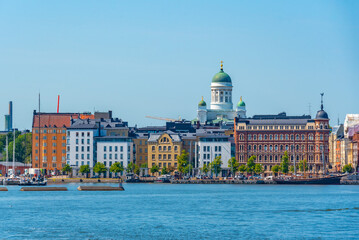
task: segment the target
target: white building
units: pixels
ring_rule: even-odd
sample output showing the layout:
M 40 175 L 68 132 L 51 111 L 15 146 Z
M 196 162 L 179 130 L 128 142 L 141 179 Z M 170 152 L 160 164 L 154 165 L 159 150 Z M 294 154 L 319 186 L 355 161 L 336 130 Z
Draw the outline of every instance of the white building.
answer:
M 231 143 L 228 136 L 210 135 L 206 135 L 208 136 L 199 137 L 197 145 L 198 161 L 198 168 L 202 168 L 205 165 L 207 165 L 211 163 L 217 156 L 221 156 L 222 165 L 221 166 L 222 169 L 228 169 L 228 161 L 231 157 Z
M 94 123 L 87 123 L 83 120 L 79 120 L 76 125 L 75 123 L 67 129 L 67 154 L 66 159 L 67 163 L 74 169 L 76 174 L 78 171 L 80 166 L 84 165 L 88 165 L 92 168 L 94 165 L 94 137 L 98 135 L 98 126 Z
M 103 137 L 99 137 L 95 138 L 97 153 L 97 162 L 103 163 L 108 168 L 110 168 L 112 164 L 116 162 L 120 162 L 122 166 L 126 169 L 129 163 L 133 161 L 133 142 L 131 138 L 118 136 L 107 136 Z
M 233 88 L 231 79 L 229 75 L 223 71 L 223 64 L 221 64 L 221 69 L 213 78 L 211 84 L 211 101 L 210 108 L 207 109 L 207 104 L 203 99 L 199 102 L 198 106 L 197 115 L 197 119 L 201 124 L 208 123 L 215 123 L 219 121 L 229 122 L 233 121 L 235 117 L 246 118 L 246 109 L 245 104 L 242 100 L 242 96 L 238 103 L 235 110 L 233 110 L 232 96 L 232 88 Z

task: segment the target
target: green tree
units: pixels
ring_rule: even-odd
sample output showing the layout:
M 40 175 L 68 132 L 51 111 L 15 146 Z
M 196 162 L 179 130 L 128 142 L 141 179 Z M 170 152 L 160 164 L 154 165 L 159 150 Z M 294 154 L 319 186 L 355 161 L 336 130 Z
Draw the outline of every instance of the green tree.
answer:
M 283 158 L 282 156 L 281 168 L 281 172 L 285 174 L 287 174 L 289 171 L 289 160 L 287 151 L 285 151 L 284 154 Z
M 159 167 L 157 165 L 153 165 L 150 170 L 150 171 L 152 174 L 152 175 L 158 172 L 159 172 Z
M 80 173 L 87 175 L 85 176 L 88 177 L 88 173 L 90 173 L 90 169 L 89 165 L 83 165 L 81 166 L 80 167 L 80 171 L 79 169 Z
M 308 169 L 307 160 L 301 160 L 298 165 L 299 170 L 302 172 L 308 171 Z
M 142 163 L 140 167 L 143 168 L 148 168 L 148 164 L 146 163 Z
M 217 178 L 218 176 L 218 175 L 221 171 L 221 164 L 222 166 L 221 156 L 217 156 L 211 163 L 211 168 L 212 172 L 216 175 Z
M 15 136 L 16 136 L 15 141 L 15 158 L 16 162 L 29 163 L 31 159 L 30 159 L 32 151 L 32 134 L 30 133 L 21 134 L 21 132 L 20 131 L 16 131 Z M 13 161 L 13 133 L 8 133 L 8 157 L 9 161 Z M 3 135 L 1 140 L 0 141 L 0 148 L 2 152 L 3 156 L 2 160 L 5 161 L 6 159 L 6 135 Z M 4 139 L 4 144 L 3 142 Z
M 169 173 L 168 169 L 166 168 L 168 167 L 163 167 L 161 171 L 161 174 L 164 175 Z
M 255 164 L 254 172 L 257 174 L 259 174 L 263 172 L 263 166 L 261 164 L 257 163 L 258 164 Z
M 271 169 L 273 173 L 277 174 L 280 170 L 280 166 L 278 165 L 274 165 L 274 167 L 273 165 Z
M 238 170 L 239 168 L 239 162 L 234 158 L 236 157 L 232 157 L 232 158 L 228 160 L 228 166 L 230 167 L 231 171 L 231 172 L 232 178 Z
M 244 171 L 245 173 L 247 169 L 246 165 L 240 165 L 238 169 L 243 175 Z
M 352 173 L 353 172 L 353 168 L 351 164 L 346 164 L 348 165 L 344 165 L 342 170 L 344 174 L 345 172 Z
M 178 167 L 178 171 L 182 174 L 188 173 L 189 169 L 188 167 L 189 163 L 189 156 L 188 158 L 189 154 L 190 153 L 187 153 L 184 149 L 181 154 L 178 156 L 177 157 Z
M 112 164 L 110 168 L 110 172 L 115 173 L 115 175 L 121 172 L 121 174 L 123 173 L 124 169 L 124 168 L 121 164 L 120 162 L 116 162 Z
M 140 174 L 140 167 L 138 165 L 134 164 L 134 168 L 133 172 L 138 175 Z
M 126 168 L 127 173 L 133 173 L 133 172 L 135 168 L 135 164 L 132 162 L 130 162 L 127 166 L 127 170 Z
M 67 176 L 72 170 L 72 167 L 68 164 L 67 164 L 63 167 L 62 171 L 66 173 Z
M 105 173 L 107 172 L 107 168 L 106 167 L 103 163 L 99 162 L 97 162 L 93 168 L 94 172 L 100 175 L 100 174 Z
M 255 164 L 256 156 L 252 156 L 247 160 L 246 169 L 247 173 L 252 174 L 254 172 L 255 168 Z
M 169 166 L 168 169 L 169 172 L 171 173 L 175 171 L 175 167 L 173 166 Z
M 209 168 L 208 164 L 204 164 L 202 168 L 201 169 L 202 173 L 203 173 L 207 176 L 208 173 L 210 169 Z

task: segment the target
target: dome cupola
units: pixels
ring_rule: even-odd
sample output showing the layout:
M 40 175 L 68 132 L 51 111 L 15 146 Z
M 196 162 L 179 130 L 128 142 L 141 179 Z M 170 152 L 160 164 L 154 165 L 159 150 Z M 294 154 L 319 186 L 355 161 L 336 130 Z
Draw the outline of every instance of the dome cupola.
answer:
M 243 102 L 242 97 L 241 95 L 240 100 L 237 105 L 238 109 L 240 107 L 245 107 L 246 106 L 244 100 Z
M 324 93 L 321 93 L 321 110 L 318 111 L 316 115 L 316 119 L 329 119 L 328 114 L 324 111 L 323 102 L 323 97 Z
M 198 104 L 199 107 L 206 107 L 206 103 L 203 99 L 203 97 L 202 95 L 202 99 Z

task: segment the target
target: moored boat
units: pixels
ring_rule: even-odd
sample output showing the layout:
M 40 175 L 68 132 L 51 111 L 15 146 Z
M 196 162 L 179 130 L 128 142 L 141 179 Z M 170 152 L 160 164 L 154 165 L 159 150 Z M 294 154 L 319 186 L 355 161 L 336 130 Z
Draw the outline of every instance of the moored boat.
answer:
M 327 185 L 339 185 L 340 183 L 340 181 L 343 176 L 344 175 L 339 175 L 335 176 L 325 176 L 321 177 L 303 178 L 290 178 L 292 177 L 286 178 L 273 178 L 273 181 L 277 183 L 278 184 L 308 184 Z

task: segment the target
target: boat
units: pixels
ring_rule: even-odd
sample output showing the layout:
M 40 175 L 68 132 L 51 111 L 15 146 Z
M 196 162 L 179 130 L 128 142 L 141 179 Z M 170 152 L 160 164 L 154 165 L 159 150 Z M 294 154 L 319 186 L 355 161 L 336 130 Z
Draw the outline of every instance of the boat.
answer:
M 47 185 L 47 181 L 44 177 L 44 179 L 38 179 L 32 178 L 34 179 L 21 179 L 18 185 L 21 186 L 45 186 Z
M 330 175 L 328 176 L 319 177 L 315 177 L 309 178 L 311 177 L 303 178 L 297 178 L 293 177 L 283 178 L 273 178 L 273 181 L 277 183 L 278 184 L 303 184 L 330 185 L 339 185 L 340 183 L 340 181 L 343 176 L 344 175 L 333 175 L 335 176 Z
M 4 178 L 3 181 L 3 185 L 18 185 L 20 182 L 22 180 L 18 177 L 12 175 L 8 178 Z
M 128 173 L 126 176 L 126 178 L 125 182 L 128 183 L 136 183 L 140 182 L 140 180 L 138 176 L 132 173 Z
M 170 178 L 171 180 L 171 175 L 163 175 L 159 177 L 154 181 L 157 183 L 171 183 Z

